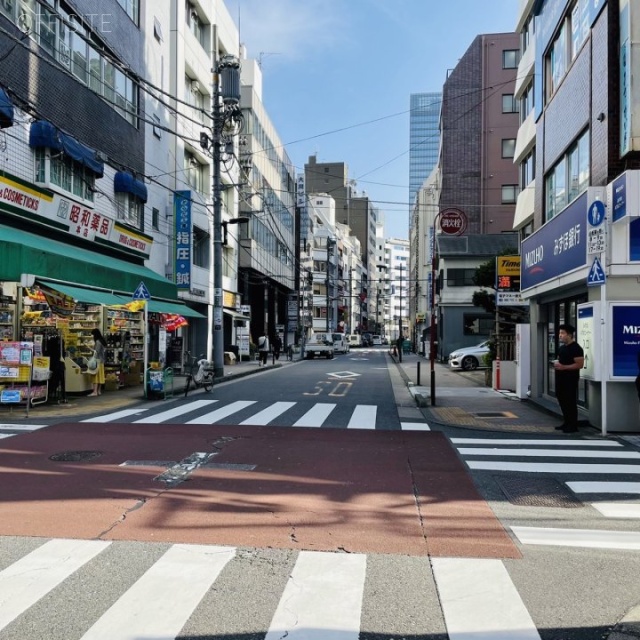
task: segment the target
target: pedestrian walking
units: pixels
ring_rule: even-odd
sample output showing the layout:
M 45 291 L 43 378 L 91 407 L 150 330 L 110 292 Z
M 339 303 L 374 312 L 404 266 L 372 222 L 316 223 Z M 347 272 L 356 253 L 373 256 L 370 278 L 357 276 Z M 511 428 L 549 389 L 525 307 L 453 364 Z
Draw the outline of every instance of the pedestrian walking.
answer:
M 258 341 L 259 361 L 259 366 L 267 365 L 267 359 L 270 348 L 269 340 L 267 336 L 266 331 L 259 337 Z
M 274 356 L 275 360 L 279 360 L 280 355 L 282 350 L 282 340 L 279 335 L 280 334 L 276 334 L 273 340 L 273 348 Z
M 93 390 L 90 396 L 97 396 L 102 394 L 102 387 L 105 383 L 105 369 L 104 367 L 107 344 L 99 329 L 94 328 L 91 332 L 94 342 L 93 351 L 93 355 L 89 362 L 95 367 L 88 366 L 88 371 L 92 376 L 92 384 Z
M 567 433 L 578 432 L 578 387 L 580 372 L 584 365 L 584 352 L 582 348 L 574 339 L 575 329 L 571 324 L 561 324 L 558 328 L 558 337 L 562 345 L 558 350 L 558 358 L 554 363 L 556 396 L 563 416 L 564 422 L 555 429 Z

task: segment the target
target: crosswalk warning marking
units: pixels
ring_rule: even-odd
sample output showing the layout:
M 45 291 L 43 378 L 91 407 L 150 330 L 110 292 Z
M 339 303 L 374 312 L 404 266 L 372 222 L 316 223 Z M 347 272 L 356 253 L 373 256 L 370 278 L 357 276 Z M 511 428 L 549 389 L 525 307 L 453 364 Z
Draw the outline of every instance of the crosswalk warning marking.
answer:
M 348 428 L 365 429 L 376 429 L 377 405 L 357 405 L 348 424 Z
M 82 636 L 81 640 L 133 640 L 139 638 L 176 638 L 199 603 L 226 565 L 235 555 L 235 548 L 204 545 L 175 544 Z
M 542 473 L 573 474 L 577 473 L 590 474 L 627 474 L 640 475 L 640 465 L 620 464 L 574 463 L 546 463 L 542 462 L 536 463 L 491 461 L 480 461 L 472 460 L 466 462 L 471 469 L 497 471 L 508 471 Z
M 501 561 L 484 559 L 433 558 L 432 562 L 435 580 L 440 598 L 448 634 L 449 640 L 460 640 L 471 637 L 486 638 L 494 638 L 501 637 L 522 640 L 541 640 L 536 628 L 506 569 Z
M 573 481 L 565 483 L 574 493 L 597 493 L 620 494 L 640 494 L 640 482 L 590 481 Z
M 94 541 L 57 539 L 49 541 L 0 572 L 0 631 L 81 567 L 99 554 L 112 543 L 105 541 Z
M 333 403 L 317 403 L 300 418 L 293 426 L 298 427 L 321 427 L 324 422 L 337 405 Z
M 303 640 L 312 637 L 325 637 L 334 640 L 358 640 L 359 636 L 363 595 L 366 573 L 366 556 L 362 554 L 343 554 L 301 551 L 294 566 L 264 640 L 280 640 L 284 637 L 293 640 Z
M 240 423 L 240 425 L 253 425 L 262 426 L 266 425 L 284 413 L 296 404 L 296 402 L 277 402 Z
M 430 427 L 427 423 L 411 422 L 401 422 L 401 429 L 405 431 L 430 431 Z
M 640 550 L 640 533 L 625 531 L 550 528 L 537 527 L 512 526 L 511 529 L 521 543 L 526 544 L 588 548 L 615 549 Z
M 212 404 L 218 402 L 217 400 L 198 400 L 190 402 L 186 405 L 180 405 L 171 409 L 139 419 L 134 421 L 134 424 L 152 424 L 169 420 Z
M 565 449 L 561 450 L 555 449 L 548 450 L 538 449 L 527 449 L 519 448 L 515 449 L 493 448 L 480 448 L 458 447 L 459 453 L 465 456 L 472 456 L 476 455 L 485 456 L 516 457 L 545 457 L 590 458 L 623 459 L 640 459 L 640 453 L 635 451 L 611 451 L 579 450 Z
M 208 413 L 204 414 L 186 422 L 186 424 L 212 424 L 229 416 L 251 405 L 255 404 L 255 401 L 236 401 L 226 406 Z
M 127 409 L 107 414 L 92 417 L 81 421 L 83 423 L 106 423 L 130 416 L 135 415 L 149 411 L 150 407 L 143 408 Z
M 541 446 L 566 446 L 568 445 L 578 447 L 622 447 L 621 443 L 613 441 L 560 439 L 520 439 L 512 438 L 508 439 L 474 438 L 451 438 L 451 442 L 455 444 L 473 444 L 496 445 Z
M 640 504 L 624 503 L 599 502 L 590 504 L 604 516 L 608 518 L 633 519 L 640 519 Z

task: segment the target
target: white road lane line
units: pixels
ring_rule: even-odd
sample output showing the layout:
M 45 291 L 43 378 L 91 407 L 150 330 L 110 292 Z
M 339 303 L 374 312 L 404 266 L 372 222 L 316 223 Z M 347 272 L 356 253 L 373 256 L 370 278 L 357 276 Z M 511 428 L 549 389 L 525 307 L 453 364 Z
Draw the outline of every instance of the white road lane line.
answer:
M 38 430 L 47 426 L 42 424 L 22 424 L 0 423 L 0 430 L 22 431 L 27 432 Z
M 475 455 L 490 456 L 513 457 L 562 457 L 624 459 L 640 459 L 640 453 L 633 451 L 606 451 L 584 450 L 573 450 L 569 449 L 559 450 L 528 449 L 480 448 L 458 447 L 459 454 L 472 456 Z
M 107 541 L 91 541 L 59 539 L 49 541 L 0 572 L 0 630 L 4 628 L 30 607 L 56 587 L 81 567 L 108 547 L 111 543 Z
M 82 636 L 81 640 L 138 640 L 142 638 L 170 639 L 176 637 L 199 603 L 226 565 L 235 555 L 235 548 L 204 545 L 193 545 L 177 544 L 172 547 Z
M 283 593 L 264 640 L 307 640 L 326 638 L 332 640 L 358 640 L 360 631 L 360 621 L 366 570 L 366 556 L 362 554 L 343 554 L 301 551 Z
M 633 519 L 640 519 L 640 504 L 626 503 L 598 502 L 600 503 L 591 503 L 592 506 L 604 516 L 608 518 Z
M 562 474 L 577 473 L 590 474 L 588 473 L 601 474 L 627 474 L 640 475 L 640 465 L 621 464 L 575 463 L 538 463 L 516 462 L 486 461 L 477 461 L 471 460 L 466 462 L 471 469 L 497 471 L 510 471 L 540 473 L 557 473 Z
M 508 439 L 466 438 L 451 438 L 451 442 L 455 444 L 505 445 L 532 446 L 566 446 L 566 445 L 583 447 L 622 447 L 621 443 L 612 441 L 557 439 L 518 439 L 514 438 Z
M 185 423 L 186 424 L 212 424 L 229 416 L 255 403 L 257 401 L 236 401 L 226 406 L 211 412 L 204 414 Z
M 449 640 L 495 640 L 501 638 L 512 640 L 541 640 L 537 629 L 502 562 L 498 560 L 459 558 L 432 558 L 432 565 L 447 629 Z
M 241 425 L 266 425 L 284 413 L 296 404 L 296 402 L 276 402 L 244 421 L 239 424 Z
M 196 410 L 214 403 L 218 402 L 218 400 L 196 400 L 185 404 L 181 404 L 171 409 L 134 421 L 134 424 L 151 424 L 160 423 Z
M 0 439 L 9 438 L 17 434 L 0 434 Z
M 377 405 L 356 405 L 351 418 L 346 428 L 365 429 L 371 429 L 375 430 L 376 427 Z
M 405 431 L 430 431 L 430 427 L 427 423 L 409 422 L 401 422 L 401 429 Z
M 140 414 L 150 410 L 150 406 L 146 408 L 142 408 L 128 409 L 93 417 L 82 421 L 84 423 L 105 423 L 113 421 L 133 415 Z
M 561 546 L 587 548 L 616 549 L 640 550 L 640 533 L 634 532 L 598 530 L 544 528 L 512 526 L 512 530 L 522 544 L 529 544 L 551 546 Z
M 565 484 L 576 493 L 599 493 L 622 494 L 640 494 L 640 482 L 616 482 L 594 481 L 572 481 Z
M 293 426 L 298 427 L 321 427 L 324 422 L 337 405 L 332 403 L 316 403 L 313 407 L 302 416 Z

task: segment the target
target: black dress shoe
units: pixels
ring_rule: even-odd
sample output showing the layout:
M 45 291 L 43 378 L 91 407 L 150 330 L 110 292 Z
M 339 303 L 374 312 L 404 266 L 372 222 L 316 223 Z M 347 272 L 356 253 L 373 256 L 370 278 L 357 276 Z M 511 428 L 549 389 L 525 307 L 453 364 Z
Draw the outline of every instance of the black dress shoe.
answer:
M 568 426 L 564 428 L 561 430 L 565 433 L 574 433 L 578 432 L 578 428 L 576 427 L 570 427 Z
M 556 430 L 561 431 L 562 431 L 566 429 L 567 427 L 567 425 L 563 423 L 564 424 L 559 425 L 553 428 Z

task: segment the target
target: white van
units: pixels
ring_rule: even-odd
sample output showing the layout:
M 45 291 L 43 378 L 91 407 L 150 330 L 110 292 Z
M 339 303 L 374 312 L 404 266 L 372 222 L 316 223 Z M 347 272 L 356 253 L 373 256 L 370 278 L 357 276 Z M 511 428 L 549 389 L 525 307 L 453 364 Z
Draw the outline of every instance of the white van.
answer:
M 347 336 L 347 340 L 350 347 L 358 347 L 362 346 L 362 342 L 361 335 L 359 334 L 350 334 Z
M 332 336 L 334 347 L 335 353 L 349 353 L 349 343 L 345 334 L 341 333 L 333 333 Z

